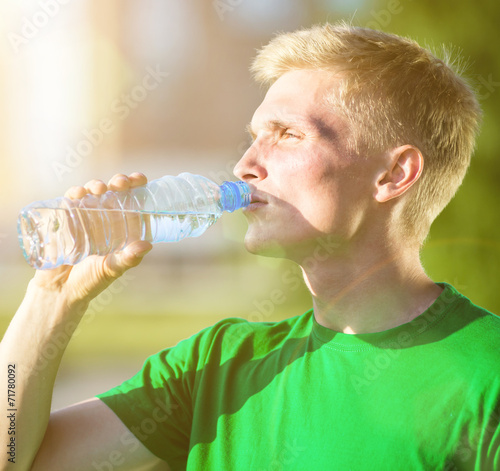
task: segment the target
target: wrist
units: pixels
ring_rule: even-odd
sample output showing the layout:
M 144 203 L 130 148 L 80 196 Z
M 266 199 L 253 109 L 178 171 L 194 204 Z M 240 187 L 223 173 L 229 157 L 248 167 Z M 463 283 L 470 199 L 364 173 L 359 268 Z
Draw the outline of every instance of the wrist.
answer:
M 24 300 L 21 307 L 26 307 L 34 311 L 37 316 L 53 322 L 56 324 L 67 319 L 79 321 L 87 309 L 90 301 L 83 299 L 75 299 L 67 295 L 63 286 L 57 289 L 53 287 L 41 286 L 34 278 L 29 282 Z
M 29 284 L 24 298 L 18 310 L 9 325 L 0 345 L 0 350 L 11 358 L 13 362 L 16 357 L 29 371 L 39 369 L 40 363 L 46 364 L 50 360 L 50 364 L 57 365 L 67 345 L 78 326 L 89 303 L 83 301 L 69 302 L 63 291 L 40 286 L 32 280 Z M 49 357 L 45 354 L 50 351 Z

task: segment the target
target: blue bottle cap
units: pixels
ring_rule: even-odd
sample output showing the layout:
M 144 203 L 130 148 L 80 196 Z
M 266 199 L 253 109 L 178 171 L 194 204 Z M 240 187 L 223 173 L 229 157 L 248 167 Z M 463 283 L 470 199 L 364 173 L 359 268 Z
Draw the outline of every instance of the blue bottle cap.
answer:
M 221 203 L 223 211 L 231 212 L 249 205 L 251 198 L 251 192 L 249 186 L 245 182 L 241 181 L 234 182 L 224 181 L 220 187 L 221 193 Z

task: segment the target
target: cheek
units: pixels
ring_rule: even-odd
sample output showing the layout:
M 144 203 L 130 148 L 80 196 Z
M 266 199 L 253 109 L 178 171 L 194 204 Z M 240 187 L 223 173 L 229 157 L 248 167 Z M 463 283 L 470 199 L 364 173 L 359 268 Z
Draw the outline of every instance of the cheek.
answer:
M 322 232 L 327 232 L 332 228 L 332 224 L 341 217 L 342 209 L 341 203 L 342 195 L 336 180 L 332 178 L 324 179 L 310 171 L 309 173 L 300 176 L 296 185 L 292 186 L 288 198 L 288 202 L 294 209 L 287 214 L 290 216 L 291 224 L 297 227 L 301 226 L 305 223 L 315 230 Z
M 339 229 L 344 223 L 348 224 L 352 213 L 356 213 L 357 202 L 355 182 L 344 173 L 342 168 L 309 168 L 302 172 L 297 184 L 290 194 L 292 204 L 306 221 L 316 230 L 323 232 L 333 232 Z
M 274 161 L 269 173 L 273 175 L 276 186 L 281 193 L 290 193 L 290 189 L 294 193 L 301 192 L 305 189 L 314 191 L 315 187 L 325 179 L 331 177 L 326 173 L 330 173 L 322 161 L 314 151 L 304 148 L 300 152 L 292 149 L 288 152 L 285 151 Z

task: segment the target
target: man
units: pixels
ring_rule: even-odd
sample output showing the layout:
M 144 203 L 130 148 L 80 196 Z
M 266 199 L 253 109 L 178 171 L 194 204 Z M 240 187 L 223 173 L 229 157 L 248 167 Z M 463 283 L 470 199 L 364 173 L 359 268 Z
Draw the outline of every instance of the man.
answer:
M 500 469 L 500 319 L 473 304 L 449 285 L 430 281 L 420 264 L 419 251 L 431 224 L 457 190 L 469 164 L 480 117 L 479 105 L 467 84 L 444 63 L 410 40 L 366 29 L 329 24 L 278 36 L 260 51 L 252 67 L 258 81 L 270 87 L 248 126 L 254 141 L 235 168 L 235 175 L 252 186 L 252 203 L 245 211 L 249 225 L 244 244 L 250 252 L 291 259 L 301 266 L 313 301 L 313 310 L 279 323 L 251 323 L 237 318 L 225 320 L 149 358 L 136 376 L 108 393 L 49 415 L 51 390 L 63 350 L 90 300 L 124 272 L 139 263 L 151 246 L 142 240 L 131 243 L 123 252 L 103 258 L 91 257 L 78 265 L 37 273 L 2 343 L 2 367 L 16 363 L 17 429 L 19 440 L 18 465 L 2 462 L 2 469 L 67 470 L 117 469 L 316 470 Z M 142 174 L 116 175 L 108 185 L 95 180 L 67 192 L 73 198 L 143 185 L 146 178 Z M 37 358 L 59 338 L 53 362 L 37 370 Z

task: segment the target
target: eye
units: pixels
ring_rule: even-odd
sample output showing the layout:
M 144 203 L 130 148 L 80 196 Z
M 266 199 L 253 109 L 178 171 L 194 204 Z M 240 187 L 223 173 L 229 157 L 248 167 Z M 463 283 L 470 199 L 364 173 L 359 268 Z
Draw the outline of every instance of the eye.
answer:
M 286 139 L 292 139 L 290 138 L 298 139 L 301 137 L 296 133 L 293 131 L 289 129 L 285 129 L 282 134 L 282 137 Z

